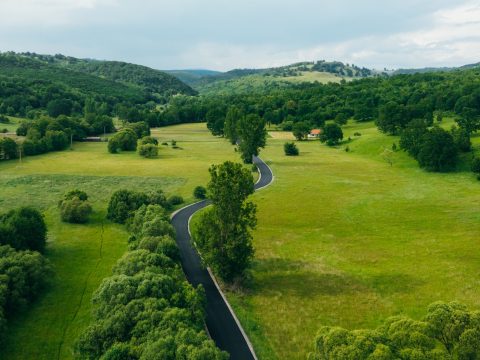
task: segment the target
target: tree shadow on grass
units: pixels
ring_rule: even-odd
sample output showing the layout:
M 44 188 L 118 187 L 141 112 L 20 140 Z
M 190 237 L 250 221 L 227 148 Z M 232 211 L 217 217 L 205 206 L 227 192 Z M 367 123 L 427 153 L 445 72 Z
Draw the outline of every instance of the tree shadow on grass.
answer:
M 311 264 L 304 262 L 275 258 L 256 261 L 254 266 L 255 280 L 253 287 L 256 291 L 261 289 L 274 295 L 280 293 L 285 295 L 306 298 L 312 298 L 318 296 L 335 296 L 348 294 L 375 293 L 386 295 L 415 292 L 417 288 L 425 283 L 421 280 L 408 274 L 396 273 L 392 274 L 386 273 L 362 278 L 337 271 L 325 270 L 313 271 L 309 268 Z

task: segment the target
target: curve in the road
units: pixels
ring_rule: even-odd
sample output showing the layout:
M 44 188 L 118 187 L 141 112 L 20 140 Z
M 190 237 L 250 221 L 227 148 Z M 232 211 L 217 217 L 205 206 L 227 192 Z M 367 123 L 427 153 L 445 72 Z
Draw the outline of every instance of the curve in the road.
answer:
M 182 267 L 189 282 L 195 287 L 201 284 L 205 290 L 207 300 L 206 313 L 206 324 L 211 337 L 219 348 L 229 353 L 231 360 L 248 360 L 257 359 L 253 348 L 248 338 L 231 308 L 210 272 L 202 266 L 201 260 L 199 255 L 191 242 L 191 238 L 189 228 L 189 222 L 191 218 L 196 212 L 210 204 L 210 200 L 205 200 L 188 206 L 174 213 L 172 217 L 172 224 L 176 231 L 176 238 L 180 251 Z M 270 167 L 258 157 L 254 157 L 253 162 L 257 166 L 260 175 L 258 180 L 255 185 L 255 191 L 267 186 L 273 182 L 274 177 Z

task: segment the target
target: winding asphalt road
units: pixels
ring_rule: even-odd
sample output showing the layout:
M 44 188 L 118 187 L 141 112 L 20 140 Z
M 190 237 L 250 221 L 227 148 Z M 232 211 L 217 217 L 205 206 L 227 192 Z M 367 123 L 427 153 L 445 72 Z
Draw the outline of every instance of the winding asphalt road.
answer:
M 181 260 L 183 269 L 189 282 L 195 287 L 201 284 L 205 290 L 207 300 L 206 313 L 206 324 L 211 337 L 219 348 L 229 353 L 231 360 L 256 360 L 256 356 L 246 335 L 240 325 L 229 305 L 226 301 L 209 272 L 209 271 L 202 266 L 200 257 L 191 242 L 191 238 L 189 228 L 189 221 L 193 214 L 210 204 L 210 200 L 205 200 L 186 207 L 175 213 L 172 218 L 172 224 L 176 231 L 176 240 L 180 250 Z M 255 186 L 256 191 L 270 184 L 273 180 L 273 174 L 270 168 L 259 157 L 254 157 L 253 161 L 259 170 L 260 177 Z

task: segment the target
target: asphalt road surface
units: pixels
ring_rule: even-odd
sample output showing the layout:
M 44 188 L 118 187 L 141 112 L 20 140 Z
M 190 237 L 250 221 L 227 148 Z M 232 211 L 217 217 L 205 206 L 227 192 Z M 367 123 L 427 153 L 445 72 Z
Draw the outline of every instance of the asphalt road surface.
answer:
M 202 266 L 200 258 L 191 241 L 189 230 L 189 220 L 194 213 L 210 204 L 209 200 L 205 200 L 186 207 L 177 212 L 172 219 L 172 224 L 176 231 L 176 240 L 180 250 L 181 260 L 182 266 L 188 280 L 196 288 L 200 283 L 204 287 L 207 299 L 206 314 L 206 324 L 211 337 L 219 348 L 229 353 L 231 360 L 252 360 L 256 359 L 254 353 L 242 332 L 240 327 L 208 271 Z M 260 178 L 255 185 L 255 190 L 258 190 L 270 184 L 273 180 L 273 175 L 270 168 L 258 157 L 254 157 L 253 161 L 259 169 Z

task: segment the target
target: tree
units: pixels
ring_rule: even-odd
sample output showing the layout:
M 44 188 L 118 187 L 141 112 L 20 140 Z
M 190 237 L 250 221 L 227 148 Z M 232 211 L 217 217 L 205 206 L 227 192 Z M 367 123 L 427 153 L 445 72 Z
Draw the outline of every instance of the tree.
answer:
M 225 115 L 221 110 L 219 107 L 214 106 L 206 113 L 206 117 L 207 127 L 211 132 L 214 136 L 223 136 L 224 132 L 225 119 Z
M 471 168 L 472 172 L 477 173 L 475 174 L 480 174 L 480 159 L 479 157 L 475 157 L 472 161 Z
M 240 119 L 238 123 L 238 133 L 240 140 L 239 149 L 242 155 L 242 160 L 246 163 L 252 163 L 253 159 L 253 156 L 258 156 L 260 148 L 264 148 L 266 144 L 266 140 L 267 132 L 265 128 L 265 122 L 259 115 L 251 114 Z
M 457 128 L 456 126 L 452 126 L 451 133 L 455 144 L 460 152 L 467 152 L 471 151 L 471 146 L 472 146 L 471 142 L 470 135 L 467 130 L 466 130 L 462 128 Z
M 337 114 L 334 120 L 334 122 L 340 126 L 346 125 L 348 121 L 348 115 L 344 114 L 346 113 L 339 113 Z
M 132 129 L 135 133 L 137 138 L 140 138 L 148 136 L 151 134 L 149 126 L 146 122 L 142 121 L 139 121 L 141 122 L 136 122 L 128 124 L 127 129 Z
M 237 127 L 239 121 L 244 115 L 241 110 L 234 106 L 229 108 L 229 109 L 226 115 L 224 129 L 224 134 L 226 138 L 228 138 L 233 145 L 237 143 L 238 138 Z
M 449 171 L 455 168 L 458 158 L 458 150 L 450 133 L 439 127 L 435 127 L 430 130 L 423 136 L 421 145 L 417 157 L 420 166 L 430 171 L 441 172 Z
M 420 119 L 416 119 L 411 121 L 407 126 L 401 133 L 400 144 L 401 149 L 409 153 L 412 157 L 416 158 L 420 150 L 422 143 L 424 135 L 428 132 L 427 126 L 424 120 Z
M 256 207 L 253 203 L 245 201 L 254 191 L 254 186 L 252 174 L 240 164 L 226 162 L 221 165 L 213 165 L 210 169 L 211 180 L 208 186 L 209 196 L 212 201 L 213 206 L 203 213 L 198 226 L 194 232 L 194 238 L 205 261 L 223 280 L 230 282 L 243 275 L 246 269 L 250 266 L 253 255 L 252 237 L 250 230 L 256 227 Z
M 285 155 L 290 156 L 295 156 L 299 155 L 299 151 L 295 143 L 291 142 L 286 142 L 284 145 L 284 149 Z
M 18 152 L 18 146 L 16 142 L 12 139 L 7 137 L 3 138 L 0 138 L 0 160 L 8 160 L 17 158 Z
M 207 191 L 205 187 L 201 186 L 196 186 L 198 187 L 195 187 L 193 194 L 196 199 L 205 199 Z
M 381 131 L 387 134 L 395 135 L 399 133 L 402 128 L 410 121 L 406 113 L 405 107 L 401 104 L 399 104 L 394 101 L 390 101 L 384 105 L 379 108 L 379 114 L 377 119 L 376 124 Z
M 9 245 L 18 250 L 31 250 L 43 252 L 46 243 L 47 233 L 47 228 L 42 214 L 36 209 L 29 207 L 21 207 L 21 208 L 10 211 L 0 216 L 0 244 Z
M 456 120 L 456 121 L 460 128 L 464 129 L 468 134 L 470 134 L 479 130 L 480 130 L 480 116 L 478 116 L 477 112 L 474 108 L 464 107 L 461 114 Z
M 305 139 L 309 133 L 310 131 L 310 126 L 304 122 L 298 122 L 294 124 L 293 123 L 292 132 L 296 139 L 300 141 Z
M 109 139 L 108 146 L 108 151 L 113 154 L 119 151 L 135 151 L 137 147 L 137 136 L 135 132 L 131 129 L 124 129 L 113 136 Z
M 338 145 L 343 138 L 343 134 L 342 130 L 340 126 L 334 123 L 331 123 L 324 126 L 323 132 L 320 137 L 320 142 L 325 143 L 329 146 L 331 146 Z
M 144 145 L 140 145 L 138 148 L 138 154 L 143 157 L 148 158 L 153 158 L 158 156 L 158 146 L 157 146 L 153 144 L 146 144 Z
M 92 211 L 92 207 L 88 201 L 88 195 L 83 191 L 77 189 L 68 192 L 64 196 L 63 200 L 60 201 L 59 204 L 61 216 L 62 221 L 72 223 L 77 223 L 79 224 L 86 223 Z

